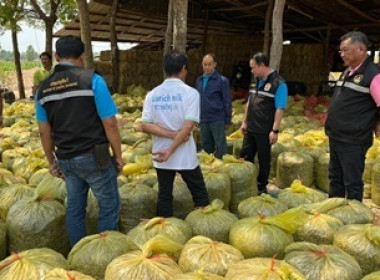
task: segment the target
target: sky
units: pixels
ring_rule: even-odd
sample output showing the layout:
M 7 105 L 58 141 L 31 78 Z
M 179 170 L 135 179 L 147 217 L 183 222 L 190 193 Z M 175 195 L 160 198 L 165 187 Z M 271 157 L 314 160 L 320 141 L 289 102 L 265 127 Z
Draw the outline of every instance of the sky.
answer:
M 41 30 L 29 27 L 25 25 L 21 25 L 22 31 L 18 33 L 19 50 L 21 53 L 26 51 L 27 47 L 31 44 L 38 54 L 39 53 L 43 52 L 45 48 L 45 32 Z M 2 49 L 9 51 L 13 51 L 11 33 L 10 31 L 6 31 L 3 35 L 0 35 L 0 45 Z M 95 53 L 99 52 L 103 50 L 110 50 L 110 43 L 106 42 L 92 42 L 93 52 Z M 131 44 L 125 43 L 119 43 L 119 49 L 127 49 L 131 47 Z M 53 51 L 54 49 L 54 45 L 57 38 L 53 38 Z M 57 31 L 60 27 L 54 30 Z

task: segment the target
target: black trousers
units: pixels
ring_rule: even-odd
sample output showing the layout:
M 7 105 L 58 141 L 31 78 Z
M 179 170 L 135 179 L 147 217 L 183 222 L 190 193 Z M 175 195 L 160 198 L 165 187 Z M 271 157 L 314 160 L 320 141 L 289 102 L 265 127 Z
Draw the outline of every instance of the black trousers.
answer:
M 331 138 L 329 138 L 330 154 L 329 172 L 330 186 L 329 197 L 346 197 L 346 193 L 348 199 L 355 199 L 362 202 L 363 196 L 363 183 L 362 176 L 364 171 L 365 161 L 365 155 L 371 144 L 364 145 L 341 142 Z
M 246 160 L 253 163 L 256 153 L 258 153 L 259 165 L 259 172 L 257 180 L 258 184 L 258 190 L 259 194 L 266 192 L 266 186 L 268 183 L 268 179 L 270 171 L 271 147 L 269 140 L 269 134 L 261 133 L 251 133 L 247 132 L 244 136 L 242 148 L 240 156 Z
M 173 198 L 172 191 L 173 193 L 173 185 L 176 172 L 180 173 L 183 179 L 187 185 L 192 195 L 195 207 L 201 207 L 209 205 L 209 198 L 208 193 L 206 189 L 205 184 L 202 173 L 198 165 L 195 169 L 191 170 L 174 170 L 162 169 L 156 168 L 157 175 L 158 179 L 159 188 L 157 210 L 157 216 L 165 217 L 169 217 L 173 216 L 173 208 L 172 204 Z

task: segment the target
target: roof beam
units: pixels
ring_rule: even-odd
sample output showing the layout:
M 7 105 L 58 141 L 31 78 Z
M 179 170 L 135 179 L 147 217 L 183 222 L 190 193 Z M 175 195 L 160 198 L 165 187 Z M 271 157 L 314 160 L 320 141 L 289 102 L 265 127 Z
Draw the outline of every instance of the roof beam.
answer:
M 344 6 L 352 11 L 358 15 L 362 16 L 362 17 L 367 19 L 373 22 L 378 22 L 380 21 L 376 19 L 371 16 L 360 10 L 343 0 L 337 0 L 338 3 Z
M 266 6 L 268 3 L 268 1 L 262 1 L 264 2 L 254 4 L 249 6 L 229 7 L 231 8 L 222 8 L 214 10 L 214 12 L 229 11 L 236 11 L 247 10 L 251 10 L 261 6 Z

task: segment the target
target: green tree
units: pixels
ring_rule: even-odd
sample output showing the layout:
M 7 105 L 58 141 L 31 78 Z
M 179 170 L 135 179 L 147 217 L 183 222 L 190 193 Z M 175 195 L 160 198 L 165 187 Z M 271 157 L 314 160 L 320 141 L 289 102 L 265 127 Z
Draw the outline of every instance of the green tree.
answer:
M 53 28 L 57 21 L 63 24 L 65 24 L 76 16 L 77 8 L 75 0 L 28 0 L 32 8 L 32 13 L 35 17 L 29 17 L 28 22 L 29 24 L 38 28 L 45 30 L 46 36 L 45 51 L 52 53 Z
M 33 61 L 37 59 L 38 58 L 38 54 L 33 47 L 34 46 L 29 45 L 27 48 L 26 52 L 25 53 L 25 57 L 26 61 Z
M 21 30 L 18 22 L 22 20 L 25 16 L 25 11 L 24 9 L 26 0 L 9 0 L 5 1 L 0 1 L 0 26 L 3 28 L 11 31 L 14 59 L 15 64 L 16 68 L 16 73 L 20 98 L 25 98 L 25 90 L 24 86 L 22 73 L 20 59 L 20 54 L 18 44 L 17 36 L 17 32 Z

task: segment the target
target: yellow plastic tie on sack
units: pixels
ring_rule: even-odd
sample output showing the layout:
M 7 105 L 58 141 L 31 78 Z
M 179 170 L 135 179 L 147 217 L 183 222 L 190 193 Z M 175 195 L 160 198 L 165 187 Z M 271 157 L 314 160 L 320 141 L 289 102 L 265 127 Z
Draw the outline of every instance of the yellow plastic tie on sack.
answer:
M 211 204 L 202 209 L 202 212 L 206 214 L 223 209 L 224 203 L 219 199 L 214 199 Z
M 151 258 L 157 255 L 163 254 L 167 254 L 169 256 L 174 256 L 181 250 L 183 246 L 180 244 L 168 238 L 163 235 L 159 234 L 144 244 L 142 248 L 142 254 L 147 258 Z
M 307 191 L 307 187 L 303 185 L 301 180 L 299 179 L 295 179 L 291 185 L 290 188 L 293 193 L 306 193 Z
M 285 212 L 272 217 L 264 218 L 260 218 L 260 223 L 275 226 L 284 231 L 290 234 L 294 234 L 300 226 L 301 227 L 306 222 L 309 217 L 309 216 L 304 209 L 299 208 L 295 208 L 289 210 Z
M 156 217 L 151 219 L 143 226 L 144 231 L 145 230 L 149 229 L 156 225 L 158 225 L 158 224 L 162 226 L 166 224 L 168 222 L 164 219 L 166 218 L 160 217 Z

